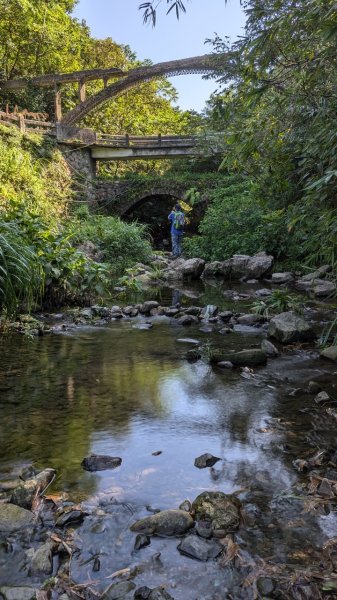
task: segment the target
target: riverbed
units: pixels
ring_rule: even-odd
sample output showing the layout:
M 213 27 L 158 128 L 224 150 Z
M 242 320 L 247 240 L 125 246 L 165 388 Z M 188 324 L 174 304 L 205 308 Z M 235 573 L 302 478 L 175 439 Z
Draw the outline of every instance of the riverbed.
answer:
M 305 476 L 294 468 L 293 460 L 307 456 L 322 447 L 335 446 L 337 422 L 314 403 L 314 396 L 308 392 L 309 381 L 316 380 L 325 389 L 335 392 L 336 364 L 319 358 L 314 346 L 297 344 L 283 349 L 279 357 L 256 369 L 222 369 L 211 366 L 206 360 L 186 361 L 186 352 L 195 341 L 207 345 L 211 341 L 233 348 L 257 347 L 266 336 L 266 327 L 238 327 L 226 338 L 208 322 L 187 328 L 166 317 L 151 317 L 151 330 L 139 326 L 150 319 L 139 317 L 94 326 L 84 325 L 68 329 L 56 335 L 28 339 L 15 335 L 1 340 L 0 395 L 0 482 L 13 477 L 24 467 L 33 464 L 36 468 L 54 467 L 58 473 L 51 489 L 54 494 L 66 493 L 71 501 L 82 504 L 87 513 L 84 523 L 73 530 L 77 551 L 72 560 L 71 573 L 74 583 L 89 582 L 100 594 L 112 581 L 110 576 L 121 569 L 129 569 L 136 586 L 164 586 L 175 600 L 197 600 L 253 597 L 249 582 L 243 584 L 250 573 L 264 562 L 296 571 L 319 565 L 324 543 L 337 533 L 337 522 L 333 506 L 310 510 L 305 501 Z M 152 537 L 150 546 L 134 551 L 135 536 L 128 527 L 137 519 L 161 510 L 176 508 L 185 500 L 192 501 L 205 490 L 237 494 L 244 507 L 245 519 L 234 539 L 240 548 L 240 561 L 236 565 L 212 560 L 205 563 L 181 555 L 177 549 L 179 538 Z M 0 585 L 41 585 L 41 578 L 29 576 L 25 558 L 27 542 L 0 551 Z M 122 457 L 122 465 L 116 469 L 90 473 L 81 468 L 83 458 L 93 453 Z M 193 460 L 204 453 L 210 453 L 221 459 L 211 468 L 197 469 Z M 206 304 L 206 296 L 197 299 L 186 295 L 184 302 Z M 228 308 L 228 303 L 217 295 L 219 309 Z M 207 300 L 214 300 L 214 290 L 207 289 Z M 99 558 L 99 570 L 93 571 L 94 558 Z M 40 540 L 37 535 L 30 543 L 36 546 Z

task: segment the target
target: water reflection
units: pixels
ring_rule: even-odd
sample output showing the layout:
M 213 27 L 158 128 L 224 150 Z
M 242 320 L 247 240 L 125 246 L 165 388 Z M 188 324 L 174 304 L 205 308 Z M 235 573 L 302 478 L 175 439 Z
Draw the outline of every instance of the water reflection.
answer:
M 248 379 L 243 377 L 240 370 L 227 371 L 215 370 L 202 361 L 190 365 L 182 358 L 186 348 L 176 340 L 186 335 L 186 331 L 168 320 L 158 319 L 151 330 L 134 329 L 131 321 L 115 323 L 103 328 L 82 328 L 63 335 L 29 341 L 19 337 L 1 341 L 0 404 L 0 437 L 2 444 L 0 473 L 33 461 L 39 467 L 56 467 L 59 478 L 53 486 L 60 490 L 69 490 L 73 498 L 83 499 L 92 506 L 108 506 L 107 515 L 103 518 L 101 536 L 97 532 L 97 517 L 87 518 L 79 533 L 79 544 L 84 544 L 81 560 L 73 566 L 75 579 L 82 581 L 87 575 L 80 566 L 89 550 L 103 552 L 101 578 L 108 577 L 113 571 L 136 563 L 138 559 L 132 553 L 134 538 L 128 528 L 130 520 L 148 513 L 145 508 L 176 508 L 186 498 L 192 500 L 203 490 L 220 490 L 228 493 L 239 489 L 250 511 L 259 516 L 259 527 L 250 524 L 242 534 L 242 545 L 264 558 L 273 556 L 276 561 L 285 561 L 298 550 L 317 552 L 322 540 L 317 519 L 310 515 L 303 516 L 303 525 L 297 521 L 304 508 L 300 501 L 292 499 L 292 487 L 300 478 L 290 463 L 295 455 L 300 456 L 313 429 L 312 415 L 307 411 L 308 397 L 304 392 L 293 396 L 293 390 L 304 386 L 314 376 L 327 375 L 320 364 L 307 353 L 286 355 L 258 370 Z M 137 583 L 154 586 L 167 581 L 179 581 L 179 589 L 173 594 L 177 599 L 194 600 L 193 590 L 197 581 L 199 598 L 212 598 L 218 586 L 230 585 L 231 573 L 220 572 L 215 564 L 209 563 L 201 571 L 196 561 L 177 555 L 176 540 L 153 539 L 149 548 L 143 551 L 143 567 Z M 121 468 L 97 473 L 85 473 L 80 466 L 83 457 L 91 452 L 121 456 L 123 460 Z M 220 340 L 229 347 L 246 347 L 260 343 L 262 331 L 251 334 L 235 333 Z M 208 451 L 222 459 L 211 469 L 198 470 L 194 466 L 194 458 Z M 154 568 L 151 556 L 157 551 L 163 553 L 165 565 Z M 192 327 L 187 335 L 198 339 L 208 339 L 197 329 Z M 278 428 L 274 425 L 281 418 L 291 425 Z M 323 435 L 330 424 L 321 422 Z M 209 591 L 210 581 L 214 589 Z

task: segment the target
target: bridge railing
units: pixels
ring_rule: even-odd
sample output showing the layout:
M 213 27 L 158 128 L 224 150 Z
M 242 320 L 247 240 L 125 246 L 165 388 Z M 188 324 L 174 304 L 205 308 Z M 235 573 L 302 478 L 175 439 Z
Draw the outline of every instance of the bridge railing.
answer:
M 122 147 L 167 147 L 180 145 L 183 146 L 195 146 L 197 138 L 194 136 L 185 136 L 181 135 L 177 136 L 169 135 L 141 136 L 121 135 L 114 135 L 98 133 L 96 135 L 96 145 L 105 146 Z
M 22 133 L 28 130 L 34 130 L 41 133 L 48 133 L 49 135 L 56 134 L 55 127 L 55 123 L 34 119 L 28 119 L 22 115 L 18 114 L 9 114 L 3 111 L 0 111 L 0 123 L 4 125 L 15 126 L 19 128 Z

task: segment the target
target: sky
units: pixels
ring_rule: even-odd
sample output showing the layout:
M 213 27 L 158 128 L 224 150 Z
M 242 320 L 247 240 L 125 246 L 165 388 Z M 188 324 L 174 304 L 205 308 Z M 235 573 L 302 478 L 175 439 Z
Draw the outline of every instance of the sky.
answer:
M 116 43 L 129 45 L 139 60 L 149 59 L 155 63 L 212 53 L 212 46 L 204 44 L 207 38 L 212 38 L 217 34 L 221 37 L 228 36 L 233 42 L 239 35 L 243 35 L 244 17 L 239 0 L 216 0 L 185 0 L 186 12 L 177 20 L 173 11 L 166 17 L 166 1 L 162 0 L 158 13 L 156 28 L 143 24 L 142 12 L 137 9 L 142 0 L 80 0 L 73 15 L 86 21 L 94 37 L 99 38 L 111 37 Z M 180 75 L 169 79 L 180 95 L 177 104 L 181 109 L 201 111 L 210 95 L 218 88 L 215 80 L 204 80 L 200 74 L 193 75 Z

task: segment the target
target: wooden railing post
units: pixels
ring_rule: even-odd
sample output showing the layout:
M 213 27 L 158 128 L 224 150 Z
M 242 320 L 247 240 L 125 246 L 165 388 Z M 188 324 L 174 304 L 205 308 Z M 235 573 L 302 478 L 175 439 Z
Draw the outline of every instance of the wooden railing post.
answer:
M 19 115 L 19 128 L 21 133 L 24 133 L 26 129 L 24 116 L 23 115 Z
M 158 135 L 158 145 L 161 146 L 162 142 L 162 137 L 160 132 Z
M 129 147 L 130 145 L 130 141 L 129 134 L 127 134 L 125 135 L 126 143 L 126 147 Z
M 56 122 L 61 121 L 62 117 L 62 110 L 61 95 L 61 91 L 58 85 L 56 83 L 55 88 L 55 95 L 54 99 L 55 117 Z

